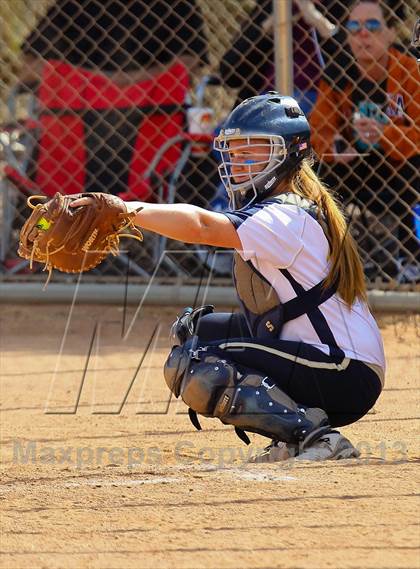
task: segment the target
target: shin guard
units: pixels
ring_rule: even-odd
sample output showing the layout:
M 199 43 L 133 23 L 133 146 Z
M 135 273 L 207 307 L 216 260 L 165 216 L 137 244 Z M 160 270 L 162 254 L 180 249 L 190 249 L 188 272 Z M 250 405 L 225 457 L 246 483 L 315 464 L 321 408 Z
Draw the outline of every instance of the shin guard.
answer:
M 295 402 L 270 379 L 257 371 L 246 369 L 226 358 L 226 353 L 219 349 L 211 347 L 193 348 L 193 342 L 188 342 L 183 346 L 174 347 L 166 362 L 164 371 L 165 379 L 170 389 L 178 398 L 179 394 L 185 403 L 195 412 L 205 416 L 219 418 L 223 423 L 233 425 L 236 430 L 254 432 L 272 439 L 297 444 L 307 438 L 309 434 L 316 431 L 318 436 L 331 430 L 326 413 L 320 408 L 308 408 Z

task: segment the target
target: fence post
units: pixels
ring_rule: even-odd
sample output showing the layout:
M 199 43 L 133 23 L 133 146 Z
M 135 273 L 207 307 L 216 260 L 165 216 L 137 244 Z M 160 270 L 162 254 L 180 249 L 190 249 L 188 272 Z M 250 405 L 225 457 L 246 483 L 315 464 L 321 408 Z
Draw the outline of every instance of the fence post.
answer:
M 275 54 L 275 83 L 277 91 L 283 94 L 293 95 L 293 63 L 292 40 L 292 0 L 273 0 L 273 23 Z

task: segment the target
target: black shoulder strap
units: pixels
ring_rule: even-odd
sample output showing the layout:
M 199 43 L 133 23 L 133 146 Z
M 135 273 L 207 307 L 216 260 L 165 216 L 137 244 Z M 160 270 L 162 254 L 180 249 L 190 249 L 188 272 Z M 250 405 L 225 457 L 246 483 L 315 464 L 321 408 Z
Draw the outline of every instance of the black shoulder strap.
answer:
M 290 320 L 306 313 L 320 340 L 324 344 L 328 345 L 330 350 L 330 356 L 337 359 L 337 361 L 342 361 L 345 356 L 344 352 L 338 345 L 325 317 L 319 308 L 319 306 L 331 297 L 337 291 L 337 283 L 334 283 L 331 287 L 325 288 L 325 279 L 307 291 L 293 277 L 286 269 L 280 269 L 280 271 L 288 280 L 297 296 L 289 301 L 282 305 L 284 312 L 288 314 L 288 318 L 284 317 L 284 321 Z
M 334 295 L 337 290 L 337 281 L 327 288 L 325 285 L 325 279 L 319 282 L 311 288 L 306 291 L 292 276 L 287 269 L 280 269 L 281 273 L 290 283 L 296 295 L 296 297 L 284 303 L 279 306 L 279 321 L 282 325 L 288 321 L 293 320 L 305 314 L 307 315 L 311 322 L 322 343 L 329 345 L 331 356 L 336 357 L 340 360 L 344 357 L 344 353 L 339 347 L 325 318 L 318 307 Z M 264 204 L 279 203 L 286 205 L 294 205 L 302 209 L 310 215 L 313 219 L 319 223 L 327 239 L 329 239 L 327 222 L 314 201 L 304 198 L 294 193 L 285 193 L 266 200 Z M 247 262 L 260 279 L 266 280 L 259 272 L 250 261 Z
M 294 290 L 299 295 L 288 301 L 282 305 L 283 307 L 284 322 L 295 319 L 304 314 L 310 312 L 313 308 L 318 306 L 323 303 L 336 293 L 337 287 L 336 285 L 325 287 L 325 280 L 321 281 L 310 289 L 306 290 L 302 289 L 299 293 L 294 286 Z M 281 269 L 279 271 L 291 282 L 291 275 L 287 270 Z

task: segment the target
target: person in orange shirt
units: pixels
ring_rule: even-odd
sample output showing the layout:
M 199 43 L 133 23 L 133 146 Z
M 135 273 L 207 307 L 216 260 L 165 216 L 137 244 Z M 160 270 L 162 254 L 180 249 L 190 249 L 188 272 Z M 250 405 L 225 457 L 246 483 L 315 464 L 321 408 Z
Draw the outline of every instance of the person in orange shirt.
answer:
M 420 85 L 417 72 L 416 60 L 394 43 L 395 37 L 393 15 L 382 2 L 373 0 L 357 0 L 351 7 L 346 25 L 349 44 L 355 59 L 344 80 L 338 78 L 334 85 L 326 76 L 321 80 L 317 100 L 310 117 L 313 145 L 321 164 L 321 174 L 327 184 L 337 188 L 345 203 L 355 202 L 361 209 L 374 215 L 383 232 L 379 254 L 376 242 L 373 250 L 367 253 L 373 263 L 371 275 L 367 266 L 368 276 L 379 275 L 414 281 L 420 277 L 419 244 L 415 234 L 413 209 L 419 200 L 420 132 Z M 399 262 L 405 258 L 406 263 L 402 271 Z

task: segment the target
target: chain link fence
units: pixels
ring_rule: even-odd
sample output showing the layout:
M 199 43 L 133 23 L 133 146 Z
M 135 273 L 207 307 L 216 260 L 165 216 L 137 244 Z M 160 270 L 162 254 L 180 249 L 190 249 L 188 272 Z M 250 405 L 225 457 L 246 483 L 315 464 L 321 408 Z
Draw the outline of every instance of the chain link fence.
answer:
M 212 149 L 212 136 L 237 101 L 276 87 L 274 30 L 281 30 L 275 19 L 275 0 L 77 0 L 3 0 L 0 4 L 1 37 L 0 46 L 2 103 L 0 139 L 1 165 L 1 221 L 0 264 L 2 280 L 39 280 L 42 267 L 32 270 L 16 253 L 19 230 L 28 214 L 26 199 L 29 195 L 99 191 L 116 194 L 125 199 L 167 203 L 186 202 L 222 212 L 228 205 L 217 174 L 218 161 Z M 392 0 L 378 5 L 371 2 L 354 3 L 342 0 L 296 0 L 291 4 L 293 93 L 310 119 L 317 161 L 314 166 L 342 200 L 364 260 L 367 280 L 371 288 L 415 289 L 419 281 L 419 203 L 419 79 L 409 37 L 416 17 L 414 1 Z M 147 234 L 144 246 L 130 245 L 121 255 L 107 259 L 88 278 L 113 281 L 129 275 L 147 281 L 152 274 L 167 282 L 193 282 L 211 272 L 220 283 L 231 283 L 231 254 L 183 245 Z M 69 278 L 55 273 L 54 280 Z

